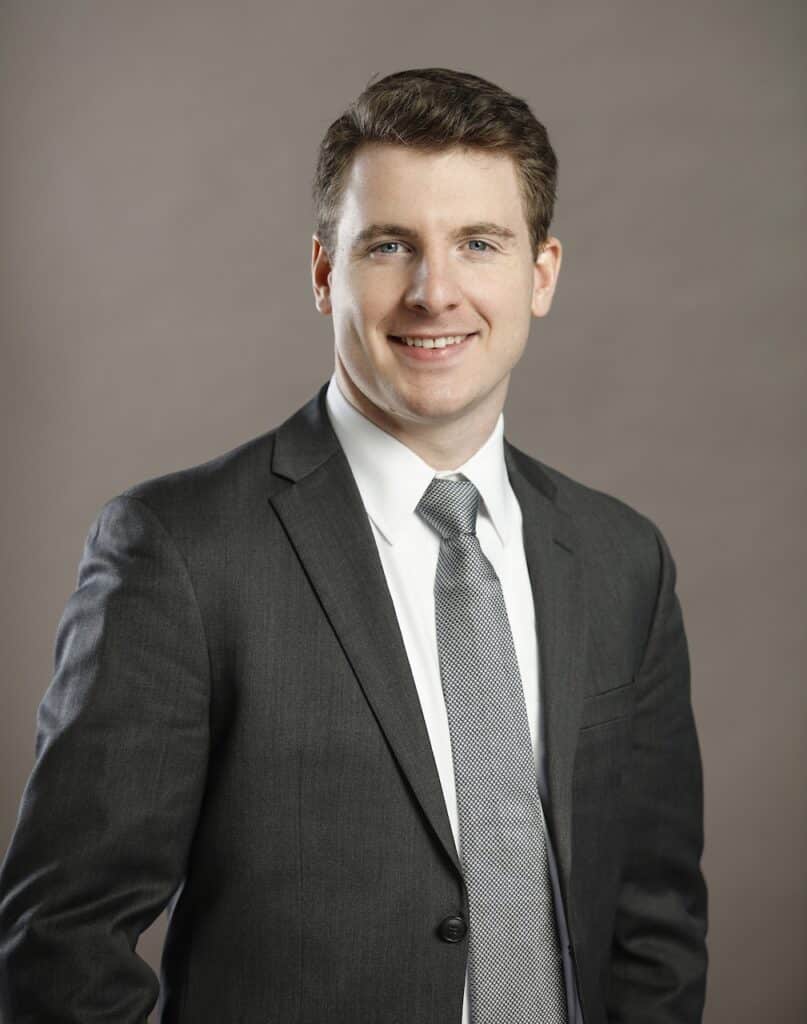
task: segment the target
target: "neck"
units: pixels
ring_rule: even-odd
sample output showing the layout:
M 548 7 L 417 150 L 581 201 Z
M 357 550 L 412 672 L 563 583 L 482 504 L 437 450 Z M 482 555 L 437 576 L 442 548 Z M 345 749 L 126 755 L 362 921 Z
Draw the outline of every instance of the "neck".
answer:
M 355 386 L 337 358 L 335 366 L 335 376 L 341 392 L 348 402 L 369 420 L 412 450 L 432 468 L 441 471 L 452 471 L 462 465 L 483 446 L 492 433 L 503 405 L 508 383 L 507 378 L 478 406 L 454 418 L 447 418 L 438 422 L 401 418 L 376 406 Z

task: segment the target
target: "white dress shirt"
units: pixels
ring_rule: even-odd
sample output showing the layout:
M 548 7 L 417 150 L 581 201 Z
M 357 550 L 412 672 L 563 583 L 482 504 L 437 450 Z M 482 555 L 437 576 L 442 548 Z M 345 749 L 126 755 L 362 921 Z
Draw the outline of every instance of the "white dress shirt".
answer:
M 439 668 L 433 588 L 441 538 L 414 510 L 432 478 L 462 475 L 474 483 L 481 497 L 476 532 L 481 546 L 500 579 L 523 685 L 540 795 L 547 807 L 546 769 L 539 700 L 537 639 L 532 590 L 523 545 L 521 508 L 510 484 L 504 458 L 502 413 L 487 441 L 464 464 L 453 471 L 436 471 L 404 444 L 369 420 L 346 400 L 333 374 L 325 396 L 329 419 L 348 460 L 372 528 L 421 705 L 456 845 L 459 850 L 459 823 L 449 728 Z M 551 846 L 549 857 L 569 1005 L 569 1024 L 581 1024 L 568 948 L 568 939 Z M 466 974 L 462 1024 L 469 1024 L 468 983 Z

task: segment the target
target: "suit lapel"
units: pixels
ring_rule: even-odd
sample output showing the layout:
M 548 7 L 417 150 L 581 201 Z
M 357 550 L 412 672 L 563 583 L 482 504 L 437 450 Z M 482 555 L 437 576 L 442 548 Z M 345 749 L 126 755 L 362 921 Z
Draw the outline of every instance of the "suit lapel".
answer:
M 549 806 L 547 810 L 548 825 L 559 865 L 563 893 L 566 898 L 571 865 L 572 775 L 582 702 L 585 611 L 583 604 L 582 567 L 573 524 L 555 501 L 556 486 L 536 463 L 505 441 L 505 455 L 510 481 L 522 509 L 524 546 L 534 598 L 539 655 L 539 685 L 548 770 Z
M 457 871 L 461 870 L 433 754 L 396 615 L 366 511 L 348 463 L 328 418 L 325 403 L 326 383 L 315 397 L 277 429 L 271 470 L 281 479 L 269 498 L 292 543 L 396 759 L 428 821 Z M 547 816 L 565 897 L 571 866 L 572 773 L 581 710 L 584 621 L 582 573 L 573 524 L 555 502 L 556 487 L 539 465 L 505 440 L 505 457 L 510 481 L 522 510 L 525 552 L 534 596 L 540 667 L 540 691 L 548 767 L 549 806 Z
M 273 492 L 268 499 L 282 523 L 400 767 L 433 830 L 457 870 L 461 870 L 438 775 L 408 658 L 368 517 L 348 463 L 328 419 L 325 404 L 326 384 L 315 398 L 277 429 L 272 471 L 289 482 Z

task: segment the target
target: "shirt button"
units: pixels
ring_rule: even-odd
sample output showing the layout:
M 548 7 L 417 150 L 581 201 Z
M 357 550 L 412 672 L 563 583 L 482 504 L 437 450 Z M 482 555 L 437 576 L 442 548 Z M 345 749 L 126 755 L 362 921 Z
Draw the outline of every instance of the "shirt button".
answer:
M 438 930 L 440 936 L 445 942 L 455 943 L 461 941 L 467 933 L 467 924 L 463 917 L 459 916 L 449 916 L 440 923 Z

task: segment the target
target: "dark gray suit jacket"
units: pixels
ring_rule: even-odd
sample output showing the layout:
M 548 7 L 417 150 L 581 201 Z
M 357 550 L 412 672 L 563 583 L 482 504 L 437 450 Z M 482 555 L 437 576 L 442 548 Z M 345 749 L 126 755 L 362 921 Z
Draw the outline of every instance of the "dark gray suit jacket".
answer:
M 36 765 L 23 797 L 18 824 L 0 874 L 0 1006 L 14 1024 L 142 1023 L 158 995 L 158 980 L 134 951 L 138 936 L 167 905 L 171 916 L 162 966 L 162 1021 L 186 1024 L 443 1024 L 460 1021 L 467 947 L 455 918 L 467 916 L 466 893 L 425 725 L 372 532 L 348 463 L 326 416 L 324 388 L 282 426 L 205 465 L 140 484 L 106 504 L 90 530 L 74 593 L 58 626 L 54 677 L 39 712 Z M 525 546 L 535 599 L 550 790 L 548 821 L 557 855 L 586 1024 L 697 1022 L 701 1013 L 706 965 L 700 761 L 690 703 L 688 655 L 670 552 L 653 524 L 623 504 L 543 466 L 505 442 L 508 473 L 523 512 Z

